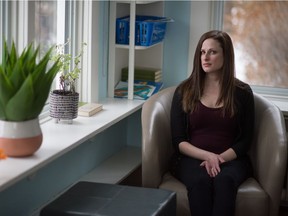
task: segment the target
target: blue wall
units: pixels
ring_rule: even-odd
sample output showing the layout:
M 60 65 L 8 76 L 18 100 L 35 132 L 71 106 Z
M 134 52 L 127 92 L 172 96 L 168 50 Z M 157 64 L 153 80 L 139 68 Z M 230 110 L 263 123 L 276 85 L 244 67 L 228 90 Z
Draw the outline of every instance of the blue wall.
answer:
M 187 78 L 188 62 L 189 48 L 190 26 L 190 1 L 165 1 L 165 16 L 170 17 L 174 19 L 174 23 L 168 23 L 167 28 L 167 32 L 164 43 L 163 69 L 163 80 L 165 87 L 173 86 L 178 84 L 182 81 Z

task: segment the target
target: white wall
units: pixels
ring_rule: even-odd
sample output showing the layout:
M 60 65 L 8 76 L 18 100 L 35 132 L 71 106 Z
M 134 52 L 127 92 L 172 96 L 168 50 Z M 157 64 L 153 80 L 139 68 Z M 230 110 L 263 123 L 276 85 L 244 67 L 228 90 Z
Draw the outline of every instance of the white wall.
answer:
M 212 29 L 212 16 L 211 18 L 212 10 L 212 1 L 192 1 L 191 4 L 190 26 L 190 32 L 189 47 L 188 68 L 187 75 L 189 76 L 192 71 L 194 55 L 195 50 L 198 42 L 202 34 Z

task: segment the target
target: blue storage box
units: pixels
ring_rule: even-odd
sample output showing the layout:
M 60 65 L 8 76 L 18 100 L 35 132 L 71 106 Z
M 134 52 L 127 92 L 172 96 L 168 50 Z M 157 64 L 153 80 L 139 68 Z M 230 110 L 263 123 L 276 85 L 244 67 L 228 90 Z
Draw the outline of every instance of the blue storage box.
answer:
M 171 19 L 163 17 L 151 16 L 141 16 L 137 15 L 136 17 L 135 30 L 135 45 L 142 46 L 149 46 L 162 41 L 164 38 L 166 30 L 166 24 L 171 21 Z M 126 17 L 117 18 L 116 21 L 116 43 L 119 44 L 129 44 L 130 19 L 130 16 L 124 16 Z

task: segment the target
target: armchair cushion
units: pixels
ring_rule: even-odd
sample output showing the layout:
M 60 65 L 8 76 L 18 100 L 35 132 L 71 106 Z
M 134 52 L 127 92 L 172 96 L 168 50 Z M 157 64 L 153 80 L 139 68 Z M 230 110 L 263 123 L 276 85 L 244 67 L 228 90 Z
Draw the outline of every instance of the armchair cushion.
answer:
M 268 215 L 269 211 L 269 197 L 267 193 L 263 190 L 254 178 L 249 178 L 239 187 L 236 200 L 236 208 L 235 212 L 236 212 L 235 216 L 251 215 L 263 216 Z M 190 216 L 189 204 L 187 197 L 187 191 L 184 184 L 183 184 L 168 172 L 163 177 L 162 182 L 159 186 L 159 188 L 169 190 L 175 191 L 177 195 L 176 197 L 177 201 L 177 215 L 186 216 Z

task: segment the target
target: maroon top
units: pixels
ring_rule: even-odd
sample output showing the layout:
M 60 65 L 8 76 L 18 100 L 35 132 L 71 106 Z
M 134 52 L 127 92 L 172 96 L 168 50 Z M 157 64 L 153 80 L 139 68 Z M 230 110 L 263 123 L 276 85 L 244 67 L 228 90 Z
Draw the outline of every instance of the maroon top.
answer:
M 211 108 L 207 107 L 200 102 L 199 103 L 198 109 L 191 114 L 190 115 L 190 143 L 195 146 L 202 149 L 218 154 L 223 152 L 232 146 L 234 140 L 236 135 L 236 119 L 233 117 L 231 118 L 228 116 L 223 117 L 222 110 L 221 108 Z

